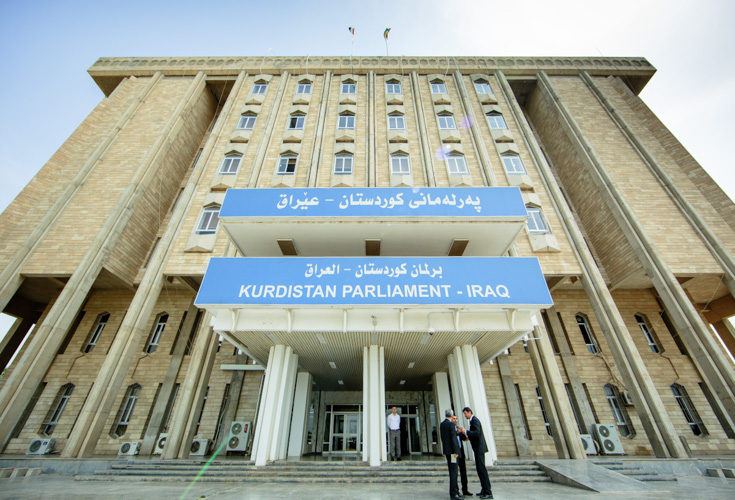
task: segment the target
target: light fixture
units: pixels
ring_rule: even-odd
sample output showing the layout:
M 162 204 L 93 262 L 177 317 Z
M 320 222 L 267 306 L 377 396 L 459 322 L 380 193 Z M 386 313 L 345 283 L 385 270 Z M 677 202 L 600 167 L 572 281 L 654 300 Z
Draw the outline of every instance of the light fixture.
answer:
M 399 383 L 399 385 L 404 385 L 406 382 L 406 380 L 401 380 Z
M 408 369 L 412 369 L 415 365 L 415 362 L 410 362 L 408 365 Z
M 326 340 L 322 334 L 318 333 L 315 336 L 318 341 L 322 344 L 326 344 Z
M 332 369 L 336 370 L 337 367 L 336 366 L 335 362 L 331 361 L 330 360 L 329 365 Z
M 344 381 L 342 380 L 338 380 L 338 384 L 343 386 L 344 385 Z
M 421 346 L 422 345 L 426 345 L 428 342 L 430 338 L 430 335 L 428 334 L 424 334 L 426 335 L 423 335 L 420 341 Z

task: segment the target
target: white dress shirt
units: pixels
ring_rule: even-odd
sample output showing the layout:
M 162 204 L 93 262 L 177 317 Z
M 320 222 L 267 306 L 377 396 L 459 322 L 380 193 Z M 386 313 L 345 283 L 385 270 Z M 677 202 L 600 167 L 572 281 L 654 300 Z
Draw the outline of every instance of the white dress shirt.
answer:
M 399 430 L 400 428 L 400 415 L 398 414 L 392 414 L 392 413 L 388 415 L 387 419 L 387 423 L 390 430 Z

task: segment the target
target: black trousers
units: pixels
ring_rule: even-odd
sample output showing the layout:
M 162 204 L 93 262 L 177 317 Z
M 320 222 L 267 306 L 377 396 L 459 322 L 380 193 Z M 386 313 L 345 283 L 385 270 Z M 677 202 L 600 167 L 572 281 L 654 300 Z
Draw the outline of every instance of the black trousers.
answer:
M 457 462 L 452 463 L 453 455 L 446 455 L 449 473 L 450 480 L 449 485 L 449 490 L 450 498 L 454 498 L 459 496 L 459 491 L 457 482 L 458 476 L 458 466 Z
M 457 462 L 460 475 L 460 480 L 462 488 L 462 492 L 463 494 L 468 492 L 468 480 L 466 466 L 466 461 L 463 455 L 457 458 Z
M 487 469 L 485 463 L 485 453 L 475 453 L 475 460 L 476 468 L 481 485 L 481 495 L 492 495 L 491 486 L 489 478 Z

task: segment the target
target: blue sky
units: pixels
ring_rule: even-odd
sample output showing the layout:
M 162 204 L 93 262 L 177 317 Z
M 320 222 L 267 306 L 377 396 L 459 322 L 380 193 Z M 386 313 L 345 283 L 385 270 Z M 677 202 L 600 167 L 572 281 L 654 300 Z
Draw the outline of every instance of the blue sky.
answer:
M 735 199 L 735 167 L 730 151 L 735 125 L 735 34 L 730 26 L 735 16 L 735 2 L 724 0 L 623 0 L 603 2 L 586 0 L 384 1 L 219 1 L 215 2 L 130 0 L 124 2 L 0 0 L 0 55 L 4 66 L 0 80 L 0 210 L 4 209 L 103 96 L 86 72 L 98 57 L 122 56 L 184 56 L 349 55 L 351 40 L 347 27 L 356 27 L 355 55 L 385 55 L 382 31 L 391 26 L 389 45 L 390 55 L 585 56 L 644 56 L 659 70 L 641 95 L 646 102 L 728 194 Z M 0 337 L 8 327 L 0 317 Z

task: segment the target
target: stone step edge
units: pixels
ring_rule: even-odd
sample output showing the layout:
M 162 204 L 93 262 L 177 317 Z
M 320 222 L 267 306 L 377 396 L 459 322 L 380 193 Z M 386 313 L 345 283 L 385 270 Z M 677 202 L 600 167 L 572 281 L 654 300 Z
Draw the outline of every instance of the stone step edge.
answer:
M 397 480 L 396 478 L 384 477 L 364 478 L 367 480 L 351 480 L 343 478 L 280 478 L 276 477 L 260 478 L 237 479 L 230 477 L 211 477 L 201 476 L 197 482 L 230 482 L 271 483 L 275 482 L 282 483 L 352 483 L 356 484 L 367 483 L 392 483 L 443 484 L 447 482 L 445 478 L 407 478 L 403 480 Z M 187 478 L 166 476 L 75 476 L 75 481 L 127 481 L 150 482 L 187 482 L 194 477 Z M 501 478 L 492 479 L 497 483 L 530 483 L 551 482 L 551 478 L 545 477 L 524 478 L 522 481 L 517 478 Z

